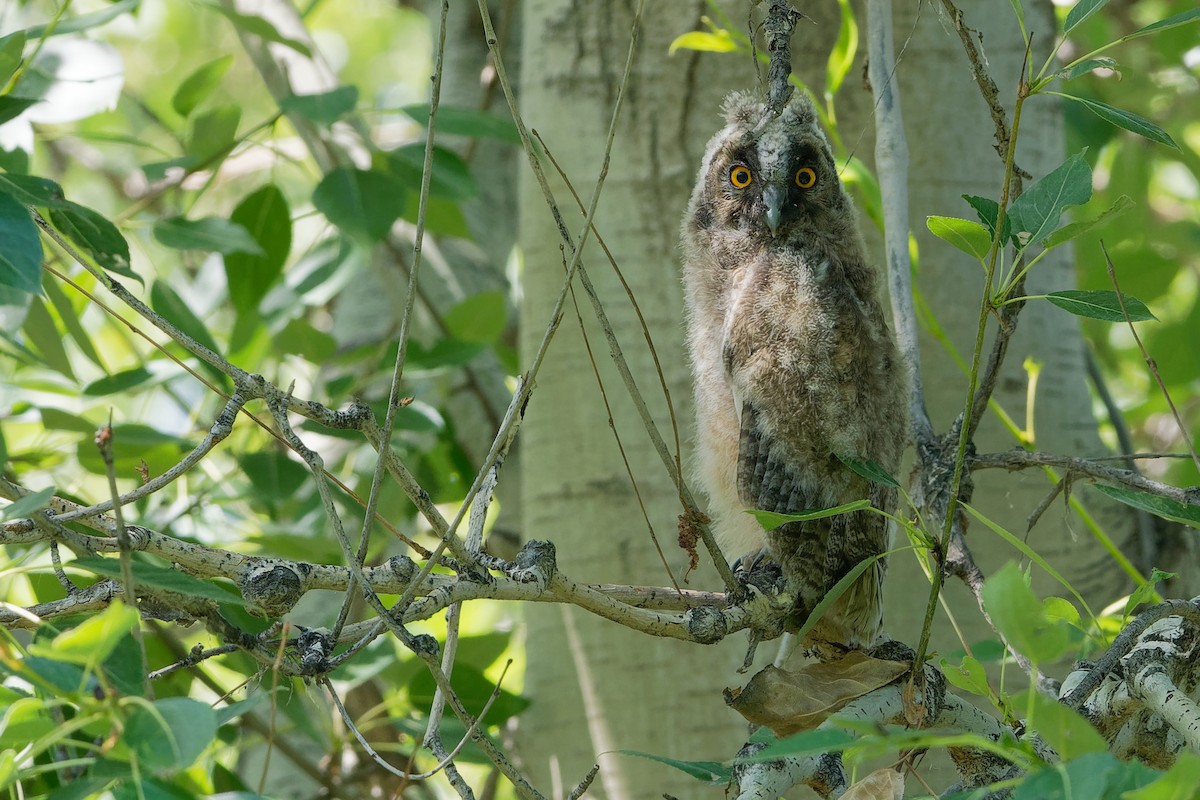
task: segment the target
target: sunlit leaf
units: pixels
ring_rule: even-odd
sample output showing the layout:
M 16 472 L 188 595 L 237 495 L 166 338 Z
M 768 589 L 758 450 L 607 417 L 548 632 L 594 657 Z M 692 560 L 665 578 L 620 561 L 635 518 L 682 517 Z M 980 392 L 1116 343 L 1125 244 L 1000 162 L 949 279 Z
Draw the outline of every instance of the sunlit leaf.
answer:
M 1177 576 L 1177 573 L 1163 571 L 1155 567 L 1150 577 L 1138 585 L 1136 589 L 1131 593 L 1122 614 L 1127 618 L 1139 606 L 1153 601 L 1156 594 L 1156 585 L 1163 581 L 1169 580 Z
M 857 53 L 859 33 L 853 10 L 848 0 L 838 0 L 840 19 L 838 36 L 827 62 L 826 73 L 826 97 L 834 97 L 852 66 Z
M 1092 194 L 1091 170 L 1081 152 L 1070 157 L 1061 165 L 1027 188 L 1011 205 L 1008 210 L 1014 236 L 1022 246 L 1042 240 L 1056 228 L 1065 208 L 1087 202 Z
M 327 126 L 354 110 L 357 104 L 359 95 L 357 86 L 340 86 L 325 93 L 302 95 L 289 95 L 280 101 L 280 108 L 285 112 L 298 114 L 319 125 Z
M 719 30 L 714 32 L 694 31 L 685 33 L 675 38 L 669 46 L 668 53 L 672 55 L 680 49 L 711 52 L 731 52 L 737 50 L 737 45 L 728 31 Z
M 142 0 L 119 0 L 99 9 L 93 12 L 71 16 L 60 20 L 52 29 L 47 25 L 39 25 L 31 27 L 27 32 L 30 39 L 48 36 L 58 36 L 88 30 L 105 24 L 120 16 L 137 8 Z
M 220 351 L 216 342 L 203 323 L 188 304 L 164 281 L 157 281 L 151 286 L 150 302 L 153 309 L 191 338 L 214 352 Z
M 968 655 L 964 655 L 960 663 L 956 664 L 949 661 L 945 658 L 941 658 L 939 662 L 941 670 L 951 684 L 970 693 L 985 697 L 990 697 L 992 693 L 988 681 L 986 673 L 981 663 L 976 659 Z
M 41 291 L 41 266 L 43 253 L 38 230 L 27 209 L 9 194 L 0 193 L 0 284 L 35 295 Z
M 88 332 L 82 324 L 75 307 L 64 293 L 58 281 L 52 280 L 43 283 L 43 291 L 57 313 L 68 334 L 77 345 L 85 356 L 101 369 L 107 371 L 101 358 Z
M 1112 486 L 1096 484 L 1095 489 L 1123 503 L 1161 517 L 1193 527 L 1200 528 L 1200 505 L 1181 503 L 1172 499 Z
M 215 90 L 233 63 L 233 55 L 226 55 L 200 66 L 179 84 L 172 97 L 171 102 L 173 108 L 179 115 L 187 117 Z
M 927 227 L 935 235 L 980 261 L 984 260 L 991 248 L 992 236 L 988 229 L 981 224 L 959 218 L 940 216 L 928 216 Z
M 1116 126 L 1132 132 L 1151 140 L 1168 146 L 1178 150 L 1178 146 L 1170 136 L 1161 128 L 1154 123 L 1134 113 L 1114 107 L 1099 101 L 1062 93 L 1054 93 L 1079 103 L 1103 119 Z
M 36 642 L 30 645 L 30 652 L 48 659 L 86 666 L 100 664 L 138 624 L 140 618 L 137 610 L 126 606 L 119 600 L 113 600 L 108 608 L 93 614 L 77 626 L 60 633 L 49 643 Z
M 1157 319 L 1140 300 L 1128 295 L 1123 295 L 1125 311 L 1122 310 L 1121 299 L 1114 290 L 1065 290 L 1051 293 L 1046 296 L 1051 303 L 1075 315 L 1111 322 L 1124 322 L 1126 310 L 1131 321 L 1147 321 Z
M 1073 709 L 1034 690 L 1026 690 L 1016 695 L 1012 701 L 1013 707 L 1022 709 L 1032 707 L 1033 711 L 1028 723 L 1066 762 L 1089 753 L 1104 753 L 1107 757 L 1107 743 L 1094 726 Z M 1080 796 L 1094 796 L 1087 793 Z
M 32 296 L 22 330 L 27 338 L 27 342 L 47 366 L 72 379 L 75 375 L 69 358 L 66 353 L 62 337 L 51 315 L 39 296 Z

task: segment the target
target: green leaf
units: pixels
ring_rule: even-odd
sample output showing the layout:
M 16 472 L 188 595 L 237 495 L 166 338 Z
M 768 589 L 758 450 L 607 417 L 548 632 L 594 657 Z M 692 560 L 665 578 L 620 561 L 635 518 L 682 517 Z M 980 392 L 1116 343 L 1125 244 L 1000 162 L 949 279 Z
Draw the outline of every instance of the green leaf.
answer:
M 1196 787 L 1200 784 L 1200 757 L 1185 750 L 1179 754 L 1175 762 L 1161 778 L 1143 787 L 1122 795 L 1123 800 L 1194 800 Z
M 254 310 L 281 273 L 291 247 L 292 235 L 292 223 L 287 203 L 281 191 L 273 184 L 268 184 L 245 198 L 236 208 L 230 218 L 235 223 L 245 228 L 259 245 L 264 255 L 237 253 L 224 256 L 225 268 L 231 301 L 240 315 Z
M 831 587 L 822 598 L 812 609 L 802 627 L 794 634 L 797 641 L 803 641 L 832 606 L 867 570 L 873 568 L 877 562 L 888 556 L 887 552 L 866 558 L 859 562 Z
M 671 56 L 680 49 L 708 52 L 732 52 L 738 49 L 735 41 L 728 31 L 722 29 L 714 32 L 697 31 L 687 32 L 675 38 L 669 46 L 668 52 Z
M 405 185 L 391 175 L 380 171 L 339 167 L 326 174 L 314 190 L 312 197 L 313 205 L 332 223 L 349 235 L 372 243 L 382 241 L 389 233 L 393 224 L 404 211 L 407 191 Z
M 325 93 L 302 95 L 290 95 L 282 99 L 279 104 L 281 109 L 290 114 L 297 114 L 319 125 L 327 126 L 355 109 L 359 96 L 358 87 L 352 85 L 340 86 Z
M 670 766 L 683 772 L 693 778 L 706 783 L 717 785 L 729 783 L 732 774 L 730 768 L 718 762 L 708 761 L 685 761 L 658 756 L 634 750 L 622 749 L 612 752 L 652 760 Z
M 947 680 L 955 686 L 968 692 L 985 697 L 992 697 L 992 692 L 988 683 L 986 672 L 981 663 L 969 655 L 965 655 L 960 664 L 953 664 L 943 657 L 939 661 L 940 667 Z
M 495 689 L 495 684 L 476 668 L 466 663 L 455 665 L 451 679 L 451 683 L 456 693 L 469 708 L 480 708 L 485 705 Z M 500 693 L 489 711 L 486 719 L 489 725 L 494 725 L 520 713 L 529 706 L 530 700 L 501 688 Z M 408 685 L 408 697 L 410 702 L 419 707 L 426 707 L 432 702 L 437 685 L 428 670 L 419 670 Z
M 1104 7 L 1108 2 L 1108 0 L 1079 0 L 1071 9 L 1067 16 L 1064 26 L 1063 36 L 1068 35 L 1072 30 L 1097 11 Z
M 1152 571 L 1151 577 L 1139 584 L 1135 590 L 1130 595 L 1122 615 L 1126 618 L 1141 604 L 1153 601 L 1156 593 L 1156 584 L 1176 577 L 1177 573 L 1165 572 L 1156 567 Z
M 103 370 L 107 371 L 99 354 L 92 342 L 90 336 L 81 323 L 75 307 L 64 293 L 58 281 L 51 280 L 45 282 L 42 287 L 45 294 L 50 301 L 67 331 L 68 335 L 74 340 L 86 357 Z
M 40 490 L 27 494 L 3 508 L 0 519 L 5 520 L 21 519 L 28 518 L 33 513 L 47 508 L 56 491 L 56 487 L 51 486 Z
M 1026 31 L 1024 13 L 1021 0 L 1010 0 L 1010 4 L 1013 9 L 1017 19 L 1019 27 L 1022 33 L 1022 37 L 1024 40 Z
M 1133 202 L 1127 195 L 1121 195 L 1111 207 L 1094 219 L 1067 224 L 1053 232 L 1042 241 L 1042 246 L 1049 249 L 1076 238 L 1105 223 L 1135 206 Z
M 187 441 L 156 430 L 146 425 L 125 423 L 112 426 L 113 436 L 112 447 L 115 471 L 118 478 L 140 480 L 139 470 L 144 466 L 151 476 L 161 474 L 175 465 L 185 452 L 192 448 Z M 95 475 L 107 475 L 106 467 L 93 441 L 89 438 L 79 443 L 76 450 L 76 456 L 81 467 Z
M 238 460 L 243 472 L 249 479 L 254 489 L 254 497 L 267 501 L 281 501 L 291 497 L 311 476 L 310 469 L 276 450 L 243 454 Z
M 755 517 L 765 530 L 769 532 L 791 522 L 816 520 L 856 511 L 871 507 L 870 501 L 865 499 L 829 508 L 798 513 L 787 514 L 747 508 L 746 513 Z
M 1099 117 L 1116 126 L 1137 134 L 1143 137 L 1179 150 L 1178 146 L 1170 136 L 1161 128 L 1152 122 L 1134 113 L 1114 107 L 1099 101 L 1062 93 L 1052 92 L 1052 93 L 1079 103 Z
M 1107 743 L 1092 724 L 1071 708 L 1034 690 L 1025 690 L 1014 697 L 1012 703 L 1013 708 L 1028 708 L 1031 702 L 1033 711 L 1027 723 L 1032 730 L 1036 730 L 1041 737 L 1054 748 L 1064 761 L 1069 761 L 1089 753 L 1107 753 Z M 1089 792 L 1080 797 L 1092 797 Z
M 65 199 L 62 188 L 54 181 L 36 176 L 8 173 L 0 173 L 0 193 L 9 194 L 21 204 L 42 207 L 48 207 L 61 204 Z
M 458 341 L 454 339 L 447 338 L 437 340 L 432 347 L 425 347 L 418 341 L 410 341 L 408 349 L 408 362 L 414 369 L 435 370 L 456 367 L 466 364 L 487 350 L 486 346 L 479 343 Z M 391 364 L 394 360 L 394 349 L 387 363 Z
M 192 339 L 216 353 L 219 349 L 216 342 L 203 323 L 195 314 L 187 303 L 166 283 L 160 280 L 152 284 L 150 294 L 151 307 Z
M 23 113 L 29 108 L 39 101 L 37 98 L 25 98 L 8 95 L 6 96 L 0 96 L 0 124 L 10 121 Z
M 826 75 L 826 96 L 832 98 L 840 88 L 854 61 L 857 52 L 859 35 L 858 27 L 849 0 L 838 0 L 840 19 L 838 36 L 827 62 Z
M 16 72 L 22 62 L 22 57 L 27 38 L 26 31 L 20 30 L 0 38 L 0 87 L 5 86 Z
M 470 232 L 464 215 L 458 203 L 444 198 L 430 195 L 428 199 L 425 218 L 426 230 L 431 233 L 470 239 Z M 403 219 L 415 225 L 418 219 L 419 205 L 419 191 L 409 190 Z
M 1095 800 L 1115 800 L 1123 795 L 1111 789 L 1114 780 L 1120 781 L 1126 766 L 1106 752 L 1088 752 L 1078 757 L 1058 763 L 1031 770 L 1008 796 L 1009 800 Z M 1044 724 L 1044 720 L 1035 718 L 1033 722 L 1040 733 Z
M 8 194 L 0 194 L 0 284 L 31 294 L 38 294 L 41 290 L 41 266 L 43 253 L 38 230 L 27 208 Z
M 1075 315 L 1111 322 L 1124 322 L 1126 318 L 1122 310 L 1121 301 L 1116 292 L 1109 290 L 1064 290 L 1047 294 L 1045 298 L 1055 305 Z M 1147 321 L 1157 319 L 1139 299 L 1124 294 L 1125 307 L 1131 321 Z
M 444 321 L 450 333 L 460 341 L 490 344 L 496 341 L 504 331 L 507 325 L 506 294 L 500 291 L 490 291 L 477 294 L 463 300 L 446 313 Z
M 1121 42 L 1147 35 L 1171 28 L 1191 23 L 1200 20 L 1200 8 L 1195 8 L 1149 24 L 1120 39 Z
M 337 340 L 329 334 L 316 328 L 304 318 L 292 319 L 282 330 L 272 336 L 272 342 L 279 352 L 299 355 L 311 363 L 321 365 L 337 353 Z
M 38 409 L 42 422 L 43 427 L 47 430 L 58 430 L 84 434 L 93 437 L 99 426 L 80 416 L 52 407 L 43 406 Z
M 224 255 L 235 253 L 245 253 L 253 255 L 266 255 L 259 244 L 243 226 L 225 219 L 212 216 L 191 221 L 181 216 L 159 221 L 154 227 L 154 237 L 165 246 L 182 250 L 193 249 L 219 252 Z
M 272 23 L 260 16 L 244 14 L 223 6 L 205 3 L 204 6 L 220 14 L 228 19 L 241 31 L 258 37 L 266 41 L 278 43 L 296 51 L 307 58 L 312 58 L 312 51 L 306 43 L 295 39 L 283 36 Z
M 435 146 L 433 151 L 432 172 L 430 183 L 430 194 L 461 202 L 470 199 L 478 195 L 478 189 L 465 162 L 458 155 L 447 149 Z M 425 144 L 415 143 L 398 148 L 387 153 L 388 170 L 407 185 L 414 188 L 420 186 L 424 160 Z
M 244 607 L 245 602 L 239 594 L 224 590 L 214 583 L 196 578 L 175 568 L 159 566 L 137 560 L 131 564 L 136 585 L 179 594 L 195 598 L 203 598 Z M 117 580 L 121 579 L 120 559 L 92 556 L 73 560 L 68 566 Z
M 86 396 L 104 396 L 112 394 L 126 392 L 137 386 L 150 380 L 154 377 L 152 373 L 144 367 L 139 366 L 96 380 L 84 387 L 82 394 Z
M 1009 562 L 985 581 L 982 591 L 984 604 L 996 628 L 1011 646 L 1037 663 L 1048 663 L 1062 656 L 1072 644 L 1074 638 L 1067 625 L 1060 620 L 1051 620 L 1046 617 L 1042 605 L 1030 589 L 1020 569 L 1013 562 Z
M 171 697 L 157 700 L 149 707 L 139 704 L 134 707 L 123 732 L 123 740 L 138 755 L 139 763 L 152 770 L 181 770 L 191 766 L 213 741 L 217 733 L 216 714 L 208 704 L 185 697 Z
M 928 216 L 927 227 L 934 235 L 950 243 L 958 249 L 982 262 L 986 257 L 990 249 L 993 236 L 986 227 L 978 223 L 958 218 L 941 216 Z
M 887 472 L 881 465 L 869 460 L 861 460 L 850 456 L 835 454 L 840 461 L 854 472 L 876 484 L 888 487 L 899 488 L 899 482 Z
M 1098 69 L 1108 69 L 1120 74 L 1120 68 L 1115 59 L 1108 57 L 1100 57 L 1081 61 L 1068 66 L 1056 73 L 1056 77 L 1068 81 Z
M 519 133 L 511 118 L 501 116 L 470 108 L 443 105 L 439 105 L 436 123 L 438 133 L 480 138 L 491 138 L 517 145 L 521 144 Z M 421 125 L 427 127 L 430 113 L 430 104 L 415 104 L 402 107 L 401 111 Z
M 975 211 L 981 222 L 987 227 L 990 237 L 994 238 L 996 222 L 999 214 L 999 204 L 995 201 L 988 198 L 964 194 L 962 196 Z M 1011 218 L 1006 214 L 1002 226 L 1002 243 L 1011 240 Z
M 69 359 L 65 350 L 62 337 L 52 317 L 40 298 L 34 294 L 31 299 L 22 329 L 33 348 L 47 366 L 74 380 L 75 376 Z
M 62 235 L 87 254 L 104 270 L 142 282 L 141 278 L 132 270 L 128 245 L 120 231 L 105 217 L 93 210 L 69 201 L 64 201 L 60 204 L 49 208 L 49 220 Z
M 50 644 L 35 642 L 29 646 L 30 653 L 52 660 L 90 667 L 105 660 L 123 639 L 138 625 L 139 615 L 136 609 L 128 608 L 119 600 L 114 599 L 107 609 L 93 615 L 77 626 L 57 635 Z
M 180 116 L 187 117 L 215 90 L 233 63 L 233 55 L 227 55 L 200 66 L 181 82 L 171 98 L 171 106 Z
M 1118 487 L 1096 484 L 1094 488 L 1106 495 L 1123 503 L 1166 519 L 1200 529 L 1200 505 L 1182 503 L 1174 500 Z
M 220 156 L 226 155 L 237 143 L 237 131 L 241 117 L 241 106 L 226 104 L 210 109 L 192 118 L 191 130 L 186 146 L 186 152 L 192 158 L 195 165 L 204 165 Z
M 840 751 L 858 742 L 856 737 L 844 730 L 828 728 L 820 728 L 791 735 L 771 743 L 767 747 L 752 754 L 735 758 L 735 763 L 742 764 L 774 760 L 787 756 L 795 756 Z
M 1092 191 L 1091 170 L 1084 157 L 1084 151 L 1070 157 L 1061 165 L 1027 188 L 1010 206 L 1008 214 L 1012 221 L 1012 233 L 1022 248 L 1032 242 L 1041 241 L 1056 228 L 1061 214 L 1067 207 L 1082 204 L 1090 199 Z
M 137 8 L 142 0 L 120 0 L 96 11 L 62 19 L 51 29 L 49 25 L 39 25 L 29 28 L 27 32 L 30 39 L 74 33 L 98 27 L 124 14 Z

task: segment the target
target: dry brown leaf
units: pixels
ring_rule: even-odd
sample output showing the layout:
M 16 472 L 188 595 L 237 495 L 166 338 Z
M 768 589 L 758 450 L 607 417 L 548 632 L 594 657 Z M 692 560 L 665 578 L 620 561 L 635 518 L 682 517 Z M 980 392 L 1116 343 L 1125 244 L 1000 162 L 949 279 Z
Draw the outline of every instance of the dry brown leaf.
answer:
M 853 700 L 891 683 L 907 673 L 911 667 L 909 663 L 876 659 L 855 650 L 838 661 L 813 663 L 791 672 L 769 666 L 757 673 L 739 693 L 727 692 L 727 703 L 750 722 L 768 726 L 778 737 L 817 727 L 829 716 Z
M 841 800 L 901 800 L 904 793 L 904 780 L 902 775 L 891 768 L 883 768 L 873 772 L 865 778 L 855 783 L 842 795 Z

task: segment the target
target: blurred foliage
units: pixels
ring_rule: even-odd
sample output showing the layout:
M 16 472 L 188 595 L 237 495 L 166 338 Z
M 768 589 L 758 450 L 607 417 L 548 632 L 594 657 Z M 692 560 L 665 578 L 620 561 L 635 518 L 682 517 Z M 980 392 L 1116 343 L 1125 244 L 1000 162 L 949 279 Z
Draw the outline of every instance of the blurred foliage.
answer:
M 111 419 L 116 482 L 123 493 L 165 472 L 203 440 L 234 389 L 230 380 L 122 306 L 36 226 L 31 206 L 88 260 L 113 275 L 179 330 L 243 369 L 335 409 L 359 398 L 384 417 L 413 244 L 428 120 L 432 25 L 424 13 L 380 0 L 309 4 L 291 20 L 240 13 L 227 2 L 22 0 L 0 4 L 0 400 L 0 461 L 5 479 L 42 491 L 6 510 L 25 516 L 45 507 L 52 492 L 86 505 L 109 499 L 106 469 L 92 438 Z M 20 781 L 22 796 L 188 797 L 226 791 L 267 792 L 315 791 L 321 782 L 366 760 L 321 688 L 283 677 L 237 652 L 155 680 L 148 695 L 128 613 L 114 606 L 90 619 L 66 618 L 0 639 L 0 789 Z M 251 403 L 228 437 L 183 478 L 125 508 L 125 519 L 183 541 L 314 563 L 344 564 L 309 469 L 274 436 L 265 405 Z M 507 294 L 492 290 L 443 307 L 418 302 L 392 446 L 436 503 L 458 504 L 477 468 L 457 436 L 449 409 L 456 398 L 483 403 L 475 370 L 514 371 Z M 428 674 L 411 652 L 389 640 L 375 642 L 330 676 L 364 731 L 391 763 L 419 772 L 437 763 L 421 748 L 432 690 Z M 444 106 L 432 176 L 425 268 L 435 281 L 439 245 L 472 238 L 464 204 L 478 194 L 469 144 L 479 137 L 513 144 L 512 123 L 476 109 Z M 476 602 L 465 611 L 454 685 L 469 709 L 484 707 L 511 644 L 511 620 L 499 606 Z M 350 491 L 335 493 L 335 504 L 356 541 L 376 461 L 364 438 L 304 421 L 298 432 Z M 212 599 L 227 622 L 249 635 L 268 629 L 226 581 L 196 581 L 155 556 L 138 556 L 133 565 L 138 585 Z M 0 597 L 24 607 L 65 597 L 44 543 L 5 546 Z M 404 552 L 395 532 L 432 546 L 436 541 L 403 492 L 385 484 L 367 564 Z M 202 625 L 146 627 L 146 666 L 154 671 L 223 641 Z M 65 575 L 80 590 L 120 573 L 115 559 L 73 559 L 64 549 Z M 399 779 L 369 766 L 343 778 L 342 796 L 401 792 Z M 309 627 L 331 627 L 342 599 L 314 591 L 288 617 Z M 288 59 L 287 92 L 274 96 L 251 55 L 262 40 Z M 491 732 L 527 705 L 512 672 L 487 721 Z M 441 777 L 402 789 L 404 796 L 432 797 L 450 791 Z M 443 726 L 450 747 L 464 731 L 452 717 Z M 459 763 L 482 765 L 482 754 L 470 744 Z M 433 622 L 413 627 L 445 638 L 445 625 Z M 73 637 L 88 660 L 71 657 L 64 637 Z
M 1096 235 L 1079 240 L 1074 248 L 1080 289 L 1112 289 L 1098 239 L 1103 239 L 1114 262 L 1121 289 L 1148 303 L 1160 322 L 1141 328 L 1145 345 L 1189 428 L 1193 443 L 1200 440 L 1200 349 L 1193 344 L 1200 341 L 1200 113 L 1200 41 L 1195 24 L 1162 31 L 1106 52 L 1116 61 L 1116 69 L 1094 71 L 1071 82 L 1073 93 L 1121 108 L 1135 109 L 1165 130 L 1179 147 L 1176 151 L 1114 127 L 1075 103 L 1064 103 L 1069 153 L 1085 148 L 1094 171 L 1094 203 L 1105 209 L 1126 195 L 1134 202 L 1130 210 L 1107 223 Z M 1177 426 L 1127 327 L 1087 322 L 1084 328 L 1125 416 L 1138 451 L 1183 451 Z M 1073 31 L 1068 60 L 1155 21 L 1196 9 L 1186 0 L 1115 0 Z M 1189 459 L 1141 462 L 1147 473 L 1176 485 L 1200 485 L 1200 476 Z

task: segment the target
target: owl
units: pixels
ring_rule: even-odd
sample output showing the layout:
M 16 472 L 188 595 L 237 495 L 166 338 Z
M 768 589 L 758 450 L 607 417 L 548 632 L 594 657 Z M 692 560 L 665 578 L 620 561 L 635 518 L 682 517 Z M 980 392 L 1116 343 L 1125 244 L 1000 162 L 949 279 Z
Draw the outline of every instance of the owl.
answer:
M 686 298 L 688 340 L 695 387 L 699 479 L 708 493 L 716 538 L 726 555 L 753 561 L 765 554 L 778 565 L 797 601 L 784 626 L 793 631 L 802 625 L 817 602 L 858 563 L 887 550 L 890 534 L 886 518 L 868 511 L 787 524 L 767 534 L 746 508 L 788 513 L 822 509 L 865 498 L 886 512 L 895 509 L 896 491 L 871 482 L 846 466 L 843 457 L 876 464 L 894 476 L 908 438 L 906 372 L 886 323 L 878 295 L 877 274 L 865 257 L 852 202 L 839 180 L 836 164 L 811 102 L 800 93 L 776 116 L 750 94 L 734 93 L 725 103 L 726 126 L 710 140 L 682 226 L 682 274 Z M 813 629 L 805 644 L 860 649 L 881 639 L 883 559 L 869 567 Z

